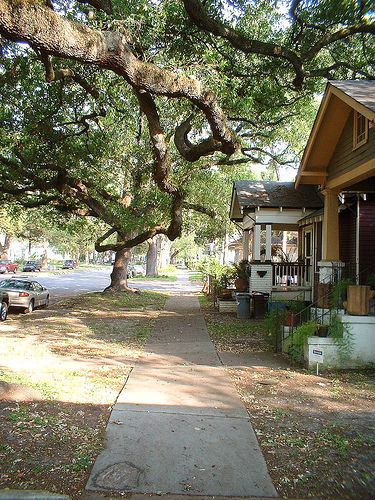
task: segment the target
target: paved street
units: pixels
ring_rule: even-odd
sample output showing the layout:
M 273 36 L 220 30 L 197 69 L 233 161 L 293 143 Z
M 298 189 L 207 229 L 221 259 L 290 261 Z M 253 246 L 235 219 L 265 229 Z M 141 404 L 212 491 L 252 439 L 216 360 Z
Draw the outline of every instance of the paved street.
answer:
M 68 272 L 64 274 L 59 274 L 51 272 L 29 273 L 20 272 L 16 274 L 11 273 L 7 273 L 0 276 L 0 280 L 20 276 L 27 276 L 38 281 L 43 286 L 47 287 L 50 292 L 51 304 L 64 298 L 88 292 L 104 290 L 109 284 L 112 267 L 109 266 L 104 268 L 92 270 L 79 270 Z M 176 282 L 166 281 L 147 281 L 129 280 L 129 285 L 135 288 L 160 291 L 178 290 L 179 286 Z
M 17 276 L 26 276 L 37 281 L 49 290 L 51 303 L 53 303 L 64 298 L 73 296 L 82 293 L 93 291 L 103 290 L 110 282 L 110 274 L 113 267 L 91 270 L 79 270 L 61 274 L 50 272 L 25 273 L 21 272 L 15 274 L 5 273 L 0 276 L 0 280 L 10 278 L 17 278 Z

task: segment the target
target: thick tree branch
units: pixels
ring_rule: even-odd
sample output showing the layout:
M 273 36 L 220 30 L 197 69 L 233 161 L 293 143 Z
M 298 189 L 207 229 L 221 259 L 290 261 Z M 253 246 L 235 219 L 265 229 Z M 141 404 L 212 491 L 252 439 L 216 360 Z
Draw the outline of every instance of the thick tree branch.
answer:
M 139 102 L 141 111 L 145 114 L 148 122 L 148 126 L 151 139 L 154 156 L 154 163 L 153 176 L 156 183 L 160 190 L 169 194 L 175 193 L 178 189 L 170 179 L 170 168 L 171 170 L 169 150 L 165 135 L 160 123 L 160 120 L 156 105 L 151 95 L 144 91 L 135 91 L 135 93 Z
M 22 0 L 15 2 L 8 0 L 0 0 L 0 34 L 6 38 L 16 41 L 23 41 L 48 54 L 79 61 L 113 71 L 121 76 L 136 90 L 144 90 L 152 94 L 174 98 L 183 98 L 187 99 L 200 109 L 205 115 L 210 125 L 214 139 L 220 141 L 226 154 L 232 154 L 237 148 L 236 138 L 226 123 L 226 117 L 217 102 L 216 96 L 195 79 L 159 68 L 153 64 L 143 62 L 136 58 L 129 47 L 126 36 L 118 32 L 104 31 L 100 32 L 93 30 L 86 26 L 66 20 L 47 7 L 37 2 Z
M 181 155 L 189 162 L 194 162 L 198 160 L 202 157 L 211 155 L 217 151 L 223 151 L 222 144 L 211 136 L 208 138 L 203 140 L 194 146 L 188 139 L 188 135 L 192 128 L 191 121 L 194 115 L 191 115 L 176 128 L 174 136 L 174 141 L 177 149 Z
M 184 201 L 183 204 L 183 208 L 186 209 L 195 211 L 199 213 L 201 213 L 208 216 L 212 218 L 215 218 L 217 214 L 216 212 L 203 206 L 199 205 L 200 204 L 191 203 Z
M 305 78 L 302 60 L 295 52 L 281 45 L 262 41 L 249 38 L 238 31 L 214 19 L 207 14 L 199 0 L 183 0 L 185 9 L 193 23 L 200 28 L 214 35 L 228 40 L 232 46 L 240 50 L 244 53 L 251 54 L 260 54 L 276 58 L 281 58 L 286 60 L 292 64 L 296 76 L 293 82 L 296 88 L 301 88 Z
M 365 33 L 375 34 L 375 25 L 370 23 L 366 23 L 364 24 L 360 24 L 343 28 L 335 32 L 336 33 L 327 34 L 320 39 L 309 51 L 305 52 L 304 57 L 307 60 L 311 60 L 325 47 L 335 42 L 346 38 L 354 34 Z

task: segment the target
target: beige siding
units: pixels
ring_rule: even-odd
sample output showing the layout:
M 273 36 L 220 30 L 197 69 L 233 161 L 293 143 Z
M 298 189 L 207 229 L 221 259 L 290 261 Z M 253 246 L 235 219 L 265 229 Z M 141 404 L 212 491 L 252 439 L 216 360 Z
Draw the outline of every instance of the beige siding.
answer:
M 336 177 L 349 171 L 374 158 L 375 158 L 375 129 L 370 127 L 368 142 L 357 149 L 353 151 L 353 110 L 349 116 L 328 167 L 328 180 L 334 179 Z

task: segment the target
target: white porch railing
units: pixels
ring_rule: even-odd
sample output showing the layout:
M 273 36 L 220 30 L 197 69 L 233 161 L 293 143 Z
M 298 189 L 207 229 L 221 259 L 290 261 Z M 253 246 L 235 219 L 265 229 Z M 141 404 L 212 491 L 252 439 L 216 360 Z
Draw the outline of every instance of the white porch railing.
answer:
M 296 263 L 273 263 L 273 286 L 276 287 L 280 286 L 283 287 L 292 287 L 311 286 L 311 266 L 303 263 L 294 262 Z

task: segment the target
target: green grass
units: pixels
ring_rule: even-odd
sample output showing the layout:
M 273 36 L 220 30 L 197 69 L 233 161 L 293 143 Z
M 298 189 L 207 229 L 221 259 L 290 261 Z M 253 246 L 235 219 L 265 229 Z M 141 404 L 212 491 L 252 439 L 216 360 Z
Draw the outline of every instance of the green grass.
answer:
M 0 370 L 0 380 L 9 383 L 14 383 L 27 386 L 38 391 L 44 395 L 48 399 L 53 399 L 56 395 L 56 385 L 47 381 L 33 381 L 29 376 L 21 374 L 9 373 Z
M 162 274 L 164 275 L 157 275 L 156 277 L 138 276 L 137 276 L 130 278 L 130 280 L 141 281 L 175 281 L 177 280 L 177 276 Z
M 152 307 L 153 309 L 160 310 L 163 308 L 168 295 L 160 292 L 147 291 L 143 291 L 140 293 L 110 293 L 94 292 L 81 295 L 77 298 L 73 298 L 63 302 L 68 306 L 73 305 L 78 310 L 83 308 L 88 309 L 92 307 L 97 309 L 100 308 L 104 311 L 119 307 L 128 309 L 147 308 Z
M 203 275 L 202 271 L 196 270 L 189 270 L 189 279 L 192 280 L 201 280 L 203 279 Z
M 212 297 L 204 294 L 202 294 L 198 296 L 198 297 L 201 307 L 206 309 L 214 307 L 213 306 L 213 301 Z

